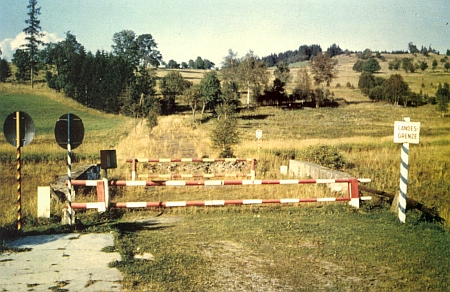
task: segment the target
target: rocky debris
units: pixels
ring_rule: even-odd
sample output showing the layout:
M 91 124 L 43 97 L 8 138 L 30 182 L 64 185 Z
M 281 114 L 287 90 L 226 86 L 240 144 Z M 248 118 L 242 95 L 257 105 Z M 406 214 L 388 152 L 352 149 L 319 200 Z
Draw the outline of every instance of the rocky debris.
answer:
M 73 180 L 96 180 L 100 178 L 100 165 L 94 164 L 86 164 L 78 166 L 71 172 L 71 176 Z M 67 174 L 61 175 L 58 179 L 50 183 L 50 187 L 52 199 L 62 201 L 66 200 L 66 196 L 68 188 L 66 182 L 68 178 Z M 74 193 L 71 194 L 74 195 Z
M 193 163 L 151 163 L 143 164 L 143 172 L 146 172 L 150 174 L 239 174 L 246 174 L 250 173 L 250 162 L 245 162 L 239 161 L 237 162 L 215 162 Z

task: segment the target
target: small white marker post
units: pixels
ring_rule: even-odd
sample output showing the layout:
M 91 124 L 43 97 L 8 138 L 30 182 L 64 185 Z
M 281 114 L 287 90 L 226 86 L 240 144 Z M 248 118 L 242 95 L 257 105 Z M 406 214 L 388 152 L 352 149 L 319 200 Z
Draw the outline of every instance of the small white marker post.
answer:
M 420 122 L 410 122 L 410 117 L 405 117 L 403 121 L 395 121 L 394 126 L 394 143 L 403 143 L 401 153 L 400 178 L 400 187 L 398 205 L 398 216 L 401 223 L 405 223 L 406 219 L 406 197 L 407 191 L 408 169 L 409 143 L 418 144 L 419 142 Z
M 258 156 L 259 158 L 259 154 L 261 146 L 262 132 L 263 131 L 259 129 L 257 130 L 256 131 L 256 137 L 258 140 Z

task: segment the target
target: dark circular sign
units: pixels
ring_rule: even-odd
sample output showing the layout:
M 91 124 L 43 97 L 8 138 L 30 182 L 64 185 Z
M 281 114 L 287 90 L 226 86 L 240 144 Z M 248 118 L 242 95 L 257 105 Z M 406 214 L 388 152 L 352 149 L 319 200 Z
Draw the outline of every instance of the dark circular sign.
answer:
M 56 141 L 59 145 L 61 147 L 65 149 L 67 148 L 68 143 L 70 143 L 72 149 L 74 149 L 81 145 L 84 137 L 84 126 L 82 121 L 79 117 L 74 114 L 68 113 L 60 117 L 56 123 L 54 132 L 55 134 Z
M 17 147 L 25 146 L 29 144 L 33 140 L 35 133 L 35 127 L 34 123 L 32 119 L 29 115 L 24 112 L 18 111 L 20 112 L 14 112 L 9 115 L 6 119 L 4 123 L 3 130 L 6 140 L 12 145 Z M 19 143 L 17 143 L 17 133 L 19 129 Z

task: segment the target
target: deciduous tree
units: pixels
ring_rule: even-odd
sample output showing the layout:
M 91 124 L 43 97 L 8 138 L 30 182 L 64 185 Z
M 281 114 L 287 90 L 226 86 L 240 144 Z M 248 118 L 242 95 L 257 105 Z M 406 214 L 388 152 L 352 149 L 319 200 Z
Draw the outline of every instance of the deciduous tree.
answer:
M 234 157 L 231 147 L 239 142 L 239 135 L 237 127 L 237 120 L 233 118 L 229 118 L 227 119 L 223 119 L 217 120 L 214 128 L 211 133 L 211 141 L 214 148 L 221 149 L 221 154 L 220 152 L 219 157 L 223 157 L 225 158 L 230 157 Z
M 311 64 L 311 69 L 313 76 L 315 86 L 316 85 L 322 84 L 325 82 L 328 87 L 333 79 L 337 77 L 337 71 L 336 69 L 337 61 L 333 60 L 327 53 L 319 53 L 313 60 Z
M 192 82 L 188 81 L 186 83 L 186 88 L 183 93 L 182 98 L 184 102 L 188 104 L 191 109 L 193 122 L 195 122 L 195 118 L 196 112 L 200 107 L 201 101 L 200 84 L 192 84 Z
M 168 74 L 160 79 L 160 89 L 164 97 L 162 105 L 162 110 L 164 114 L 172 113 L 175 107 L 175 101 L 177 96 L 181 95 L 186 87 L 186 84 L 182 76 L 179 72 L 173 71 Z
M 365 62 L 363 60 L 359 59 L 358 59 L 353 66 L 352 70 L 356 71 L 357 72 L 362 72 L 363 70 L 363 66 Z
M 139 64 L 145 67 L 151 65 L 157 68 L 161 63 L 162 57 L 161 53 L 157 49 L 157 43 L 153 38 L 151 34 L 143 34 L 138 36 L 136 40 L 138 51 L 138 57 L 140 60 Z
M 201 114 L 203 115 L 204 111 L 207 106 L 214 107 L 221 102 L 220 98 L 221 94 L 221 85 L 216 72 L 214 71 L 211 71 L 204 73 L 203 77 L 200 81 L 200 90 L 202 106 L 202 110 Z
M 295 83 L 296 84 L 293 93 L 296 97 L 298 99 L 304 100 L 308 100 L 310 98 L 311 88 L 311 79 L 306 68 L 303 68 L 298 71 L 297 76 Z
M 228 54 L 224 59 L 220 70 L 220 77 L 224 84 L 228 84 L 232 87 L 229 88 L 234 92 L 238 92 L 238 85 L 239 79 L 238 72 L 238 68 L 240 61 L 237 57 L 237 52 L 233 52 L 230 48 Z
M 437 68 L 438 64 L 437 60 L 435 58 L 432 63 L 432 67 L 433 73 L 436 68 Z
M 381 68 L 377 60 L 373 58 L 371 58 L 365 62 L 364 63 L 362 67 L 362 71 L 367 72 L 373 73 L 380 70 Z
M 266 64 L 262 61 L 258 59 L 256 55 L 250 50 L 242 59 L 239 65 L 238 70 L 238 74 L 241 85 L 247 87 L 247 106 L 249 109 L 250 103 L 250 90 L 252 90 L 255 97 L 260 94 L 262 89 L 267 86 L 269 75 Z
M 390 78 L 385 81 L 384 86 L 384 95 L 387 100 L 391 103 L 397 105 L 398 105 L 401 100 L 402 102 L 403 97 L 408 93 L 409 89 L 408 83 L 404 81 L 402 76 L 399 74 L 395 74 L 390 76 Z M 406 107 L 406 103 L 404 103 L 405 108 Z
M 286 84 L 291 81 L 291 77 L 289 65 L 286 61 L 283 61 L 276 64 L 276 68 L 273 73 L 275 78 Z
M 428 67 L 428 66 L 427 62 L 423 61 L 422 61 L 420 65 L 420 69 L 423 71 L 425 71 Z
M 12 63 L 16 66 L 17 69 L 15 73 L 15 78 L 19 81 L 23 81 L 30 80 L 30 75 L 31 71 L 30 66 L 30 56 L 29 52 L 23 49 L 17 49 L 13 55 Z

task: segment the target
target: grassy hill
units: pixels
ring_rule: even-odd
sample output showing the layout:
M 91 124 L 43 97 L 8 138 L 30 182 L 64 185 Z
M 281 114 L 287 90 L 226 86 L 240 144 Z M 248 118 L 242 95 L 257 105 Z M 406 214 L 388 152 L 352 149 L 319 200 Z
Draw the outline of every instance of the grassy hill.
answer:
M 59 158 L 41 162 L 33 161 L 23 166 L 23 200 L 24 232 L 28 234 L 77 231 L 88 232 L 113 232 L 116 238 L 114 247 L 108 248 L 121 252 L 122 261 L 110 263 L 124 274 L 123 288 L 138 291 L 149 289 L 156 291 L 250 291 L 346 290 L 357 291 L 405 291 L 416 290 L 449 291 L 450 234 L 448 228 L 436 223 L 428 223 L 420 212 L 407 210 L 407 224 L 400 224 L 384 200 L 375 198 L 357 211 L 343 204 L 309 204 L 305 205 L 184 208 L 131 211 L 115 210 L 107 213 L 81 212 L 77 214 L 79 222 L 75 228 L 58 226 L 58 217 L 64 204 L 53 203 L 51 220 L 35 219 L 37 185 L 44 185 L 65 171 L 64 152 L 54 141 L 52 128 L 57 118 L 69 110 L 82 118 L 87 132 L 84 144 L 74 151 L 83 155 L 78 163 L 97 162 L 99 149 L 118 149 L 119 168 L 110 172 L 110 178 L 123 179 L 130 175 L 130 165 L 125 164 L 123 157 L 180 157 L 186 153 L 198 156 L 216 157 L 219 150 L 210 148 L 209 135 L 215 121 L 207 113 L 201 123 L 191 124 L 189 113 L 162 117 L 149 136 L 145 126 L 123 117 L 107 115 L 85 108 L 43 88 L 32 92 L 26 87 L 6 87 L 0 90 L 0 119 L 14 110 L 24 110 L 34 118 L 38 134 L 32 144 L 23 148 L 24 155 L 42 156 L 49 154 Z M 355 176 L 373 180 L 367 186 L 390 193 L 398 192 L 400 164 L 400 145 L 393 143 L 393 123 L 408 115 L 412 121 L 421 121 L 421 143 L 410 146 L 408 196 L 436 209 L 445 220 L 450 221 L 450 146 L 450 128 L 448 117 L 441 118 L 433 105 L 408 108 L 370 102 L 358 89 L 346 88 L 345 83 L 357 85 L 359 74 L 351 70 L 356 57 L 339 56 L 339 77 L 330 85 L 336 96 L 344 98 L 351 103 L 334 109 L 329 108 L 294 110 L 266 107 L 241 111 L 237 116 L 241 141 L 233 150 L 237 157 L 257 157 L 257 178 L 273 179 L 282 177 L 279 172 L 280 165 L 286 165 L 291 157 L 299 158 L 319 145 L 333 147 L 346 159 L 345 171 Z M 200 188 L 149 188 L 135 187 L 114 189 L 111 193 L 113 201 L 178 201 L 191 200 L 329 197 L 328 189 L 318 186 L 279 186 Z M 14 147 L 6 143 L 2 135 L 0 139 L 0 156 L 11 152 L 11 159 L 1 163 L 2 180 L 0 214 L 0 232 L 11 231 L 16 216 Z M 413 90 L 422 88 L 421 83 L 425 84 L 423 91 L 433 95 L 438 82 L 450 82 L 450 75 L 438 67 L 435 72 L 408 73 L 388 70 L 386 61 L 378 75 L 385 77 L 395 73 L 402 74 Z M 96 201 L 95 194 L 77 194 L 77 202 Z M 203 72 L 181 71 L 193 81 L 200 80 Z M 134 254 L 152 253 L 153 261 L 134 260 Z M 264 131 L 260 152 L 255 136 L 256 129 Z M 140 164 L 139 173 L 151 172 L 151 166 Z M 166 74 L 167 70 L 159 70 L 157 74 Z M 298 69 L 294 66 L 291 71 L 294 75 Z

